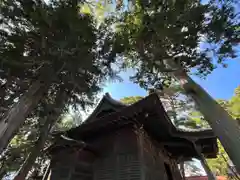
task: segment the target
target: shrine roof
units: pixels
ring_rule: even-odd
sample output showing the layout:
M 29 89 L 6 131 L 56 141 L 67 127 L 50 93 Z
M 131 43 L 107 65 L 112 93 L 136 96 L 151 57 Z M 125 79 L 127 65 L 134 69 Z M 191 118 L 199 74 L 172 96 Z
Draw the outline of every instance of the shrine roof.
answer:
M 67 133 L 69 135 L 73 138 L 75 133 L 82 133 L 92 129 L 93 131 L 108 125 L 111 124 L 122 124 L 116 121 L 132 121 L 131 119 L 143 113 L 144 117 L 138 117 L 138 122 L 143 123 L 142 121 L 147 121 L 145 120 L 151 121 L 147 116 L 151 115 L 158 119 L 159 122 L 167 127 L 173 132 L 177 132 L 191 136 L 202 137 L 215 137 L 211 129 L 209 128 L 203 129 L 177 128 L 172 122 L 168 116 L 157 94 L 154 93 L 131 105 L 125 105 L 119 101 L 115 100 L 107 92 L 98 104 L 94 111 L 91 114 L 84 122 L 84 123 L 77 127 L 69 130 Z M 152 120 L 154 124 L 157 121 Z
M 98 104 L 97 106 L 91 114 L 84 122 L 87 123 L 94 121 L 95 121 L 100 114 L 105 112 L 106 111 L 110 111 L 114 112 L 118 110 L 119 109 L 126 107 L 128 106 L 124 104 L 123 103 L 112 98 L 109 93 L 105 93 L 105 94 Z
M 131 105 L 125 105 L 120 102 L 115 100 L 107 93 L 103 97 L 93 112 L 84 122 L 84 123 L 77 127 L 64 132 L 64 135 L 72 139 L 83 141 L 83 142 L 96 137 L 109 133 L 109 134 L 118 129 L 127 126 L 142 126 L 147 133 L 157 141 L 163 143 L 165 148 L 172 154 L 177 157 L 181 155 L 187 158 L 196 157 L 198 156 L 196 151 L 193 145 L 193 141 L 199 147 L 201 148 L 201 152 L 208 158 L 215 158 L 218 150 L 216 137 L 211 129 L 201 129 L 197 130 L 189 129 L 180 129 L 174 126 L 174 125 L 168 116 L 157 94 L 154 93 Z

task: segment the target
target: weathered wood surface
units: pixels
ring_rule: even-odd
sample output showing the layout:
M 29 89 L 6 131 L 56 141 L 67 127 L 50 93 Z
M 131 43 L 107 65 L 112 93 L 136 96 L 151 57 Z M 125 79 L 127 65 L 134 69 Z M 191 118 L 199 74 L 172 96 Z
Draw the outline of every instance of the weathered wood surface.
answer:
M 181 176 L 176 164 L 175 160 L 170 157 L 167 153 L 153 142 L 148 136 L 140 135 L 133 130 L 133 128 L 123 128 L 111 134 L 96 138 L 91 142 L 96 149 L 98 149 L 98 156 L 95 156 L 85 150 L 69 150 L 63 151 L 53 157 L 52 162 L 52 171 L 50 180 L 153 180 L 157 179 L 168 180 L 182 180 Z M 171 172 L 171 178 L 166 171 L 165 164 L 167 164 Z

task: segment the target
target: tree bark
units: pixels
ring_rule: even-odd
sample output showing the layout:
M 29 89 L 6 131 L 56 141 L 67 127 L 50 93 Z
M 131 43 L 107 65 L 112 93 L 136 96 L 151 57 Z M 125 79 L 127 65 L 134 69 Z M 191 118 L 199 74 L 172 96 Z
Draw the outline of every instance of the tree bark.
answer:
M 44 94 L 48 89 L 52 81 L 65 65 L 64 63 L 63 66 L 59 68 L 57 72 L 55 73 L 53 68 L 50 66 L 42 66 L 39 70 L 39 76 L 37 80 L 33 82 L 33 83 L 29 88 L 27 92 L 21 97 L 20 98 L 18 102 L 14 104 L 12 108 L 7 112 L 5 113 L 3 118 L 0 121 L 0 155 L 7 146 L 10 141 L 14 136 L 19 128 L 24 122 L 26 118 L 29 114 L 37 105 Z
M 45 124 L 44 125 L 42 132 L 41 131 L 40 136 L 36 143 L 36 144 L 33 148 L 28 156 L 24 162 L 22 166 L 15 177 L 14 176 L 14 180 L 24 180 L 28 173 L 31 169 L 36 159 L 39 155 L 43 147 L 48 136 L 49 131 L 51 126 L 52 126 L 52 118 L 48 118 Z
M 25 180 L 25 179 L 32 167 L 36 159 L 39 155 L 44 146 L 46 141 L 48 137 L 48 135 L 52 127 L 55 123 L 61 114 L 63 105 L 64 107 L 64 103 L 65 97 L 66 97 L 64 92 L 59 92 L 56 97 L 55 103 L 53 104 L 56 104 L 55 108 L 54 108 L 49 111 L 53 112 L 50 116 L 49 114 L 45 123 L 40 132 L 40 134 L 35 146 L 32 149 L 30 153 L 20 169 L 17 174 L 14 178 L 14 180 Z
M 229 156 L 232 161 L 236 166 L 237 171 L 240 173 L 240 129 L 237 123 L 212 97 L 200 86 L 196 83 L 184 72 L 174 72 L 174 76 L 179 80 L 186 93 L 192 97 L 196 103 L 199 109 L 212 128 L 215 134 L 219 139 Z
M 30 87 L 27 93 L 21 97 L 17 103 L 8 111 L 0 122 L 0 153 L 4 152 L 3 151 L 7 146 L 9 142 L 13 137 L 18 129 L 24 122 L 26 117 L 31 111 L 38 103 L 42 97 L 44 93 L 46 88 L 45 87 L 43 87 L 47 85 L 40 81 L 35 81 Z

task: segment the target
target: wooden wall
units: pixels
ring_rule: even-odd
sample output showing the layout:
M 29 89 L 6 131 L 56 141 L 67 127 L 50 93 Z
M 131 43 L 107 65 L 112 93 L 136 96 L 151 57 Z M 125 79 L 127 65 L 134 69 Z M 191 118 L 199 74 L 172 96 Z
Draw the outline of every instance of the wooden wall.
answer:
M 104 144 L 107 144 L 107 150 L 105 147 L 105 151 L 100 151 L 102 152 L 98 158 L 94 163 L 94 180 L 139 180 L 141 176 L 140 169 L 140 164 L 138 156 L 138 148 L 135 134 L 131 128 L 124 128 L 126 129 L 121 129 L 110 135 L 102 138 L 100 142 L 104 142 Z
M 95 156 L 91 153 L 84 150 L 78 149 L 64 149 L 54 156 L 51 162 L 50 169 L 51 169 L 50 173 L 48 177 L 48 180 L 92 180 L 93 178 L 93 170 L 92 165 L 95 158 Z
M 122 128 L 113 133 L 103 135 L 91 141 L 91 144 L 96 148 L 98 152 L 97 156 L 84 150 L 70 149 L 66 149 L 54 155 L 51 165 L 51 171 L 50 180 L 181 180 L 181 176 L 176 163 L 173 159 L 171 159 L 161 146 L 157 143 L 151 140 L 143 130 L 139 131 L 132 128 Z
M 136 133 L 138 137 L 138 141 L 140 154 L 139 159 L 140 157 L 142 176 L 141 180 L 182 180 L 177 164 L 174 159 L 173 160 L 170 156 L 161 145 L 157 142 L 153 140 L 147 135 L 145 131 L 141 130 L 136 130 Z

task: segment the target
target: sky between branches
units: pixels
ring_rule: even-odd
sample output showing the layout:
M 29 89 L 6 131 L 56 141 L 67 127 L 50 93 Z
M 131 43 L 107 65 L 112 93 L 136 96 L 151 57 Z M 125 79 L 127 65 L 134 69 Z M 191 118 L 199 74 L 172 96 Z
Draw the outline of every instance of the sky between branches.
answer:
M 216 99 L 229 99 L 233 96 L 235 88 L 240 85 L 240 55 L 237 59 L 233 60 L 229 60 L 227 61 L 228 67 L 226 68 L 220 67 L 214 70 L 212 74 L 208 75 L 205 79 L 195 76 L 193 76 L 193 79 L 203 87 L 210 95 Z M 118 99 L 120 99 L 127 96 L 143 96 L 147 95 L 147 93 L 144 89 L 140 88 L 137 84 L 133 84 L 133 83 L 129 81 L 129 76 L 133 75 L 133 70 L 128 70 L 125 72 L 120 73 L 122 78 L 123 78 L 123 82 L 117 82 L 113 83 L 111 82 L 107 83 L 104 89 L 104 92 L 109 92 L 113 98 Z

